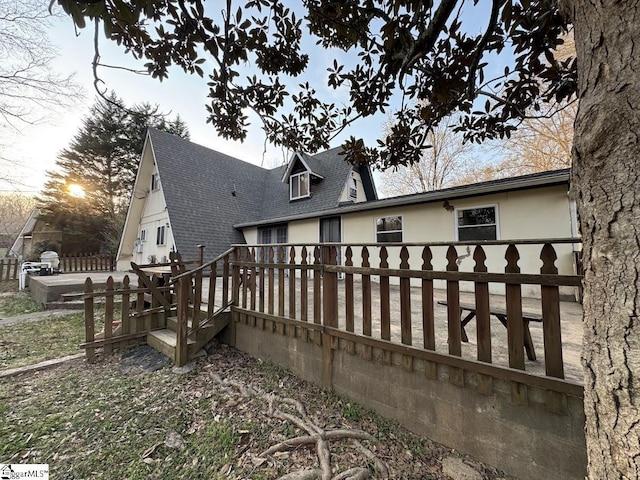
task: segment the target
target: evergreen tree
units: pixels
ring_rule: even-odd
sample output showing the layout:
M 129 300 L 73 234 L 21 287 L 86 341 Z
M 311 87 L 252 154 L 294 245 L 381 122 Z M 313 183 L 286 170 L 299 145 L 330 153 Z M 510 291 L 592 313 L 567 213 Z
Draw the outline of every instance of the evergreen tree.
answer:
M 188 129 L 178 115 L 171 121 L 158 112 L 160 107 L 144 103 L 129 109 L 121 108 L 122 102 L 113 92 L 106 99 L 98 99 L 83 122 L 82 126 L 66 148 L 60 153 L 56 162 L 56 170 L 48 172 L 49 178 L 39 199 L 44 208 L 44 218 L 63 231 L 62 253 L 80 253 L 101 251 L 116 252 L 130 194 L 134 183 L 139 159 L 148 127 L 154 127 L 188 138 Z

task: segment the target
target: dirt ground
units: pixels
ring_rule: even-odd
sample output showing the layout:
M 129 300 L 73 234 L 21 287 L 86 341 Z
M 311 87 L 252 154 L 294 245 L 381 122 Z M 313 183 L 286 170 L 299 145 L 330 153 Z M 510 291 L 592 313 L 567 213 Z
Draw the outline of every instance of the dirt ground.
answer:
M 0 382 L 0 401 L 3 411 L 0 430 L 7 441 L 0 444 L 0 462 L 49 463 L 53 478 L 137 478 L 276 479 L 425 479 L 460 480 L 505 479 L 510 477 L 470 457 L 410 433 L 396 423 L 386 420 L 343 397 L 322 390 L 273 364 L 253 359 L 227 346 L 213 342 L 207 347 L 208 355 L 196 359 L 183 369 L 171 368 L 162 356 L 155 362 L 151 351 L 135 357 L 114 355 L 89 365 L 82 361 Z M 321 448 L 316 439 L 321 437 L 328 439 Z M 322 470 L 327 468 L 331 475 L 323 478 Z

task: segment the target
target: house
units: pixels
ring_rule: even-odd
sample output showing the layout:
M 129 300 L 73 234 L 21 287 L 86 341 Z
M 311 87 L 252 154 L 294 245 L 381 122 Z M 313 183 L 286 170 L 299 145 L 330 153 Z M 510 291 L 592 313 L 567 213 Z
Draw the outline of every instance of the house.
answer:
M 245 236 L 237 225 L 269 219 L 275 220 L 255 229 L 260 232 L 260 241 L 266 243 L 299 241 L 289 237 L 286 225 L 277 219 L 293 215 L 306 216 L 321 216 L 323 212 L 346 205 L 375 200 L 377 196 L 370 170 L 366 167 L 353 167 L 342 161 L 337 148 L 316 155 L 294 154 L 288 165 L 272 169 L 266 169 L 209 149 L 162 131 L 150 129 L 145 142 L 117 257 L 117 269 L 128 270 L 131 261 L 141 264 L 161 262 L 167 259 L 171 251 L 180 251 L 184 258 L 196 258 L 198 245 L 206 245 L 205 257 L 211 259 L 227 250 L 232 243 L 245 243 Z M 331 229 L 331 222 L 327 222 L 322 241 L 340 241 L 336 231 Z M 318 234 L 307 236 L 318 242 Z
M 569 169 L 552 171 L 461 186 L 425 193 L 378 199 L 370 168 L 364 166 L 354 167 L 343 161 L 337 148 L 314 155 L 293 154 L 287 165 L 272 169 L 265 169 L 203 147 L 167 133 L 151 129 L 147 137 L 118 254 L 118 269 L 127 270 L 130 262 L 145 263 L 161 262 L 175 249 L 188 258 L 195 258 L 197 244 L 205 245 L 208 259 L 218 255 L 235 243 L 306 243 L 329 242 L 358 243 L 441 243 L 455 241 L 526 240 L 576 237 L 577 233 L 575 209 L 568 197 Z M 519 265 L 523 273 L 540 273 L 539 245 L 521 247 Z M 573 244 L 556 245 L 559 273 L 575 272 Z M 488 271 L 504 271 L 504 246 L 486 246 Z M 473 247 L 460 246 L 457 251 L 460 271 L 473 271 Z M 434 247 L 434 269 L 446 269 L 446 246 Z M 400 256 L 390 248 L 389 268 L 398 268 Z M 410 247 L 410 260 L 422 262 L 419 247 Z M 523 287 L 523 295 L 539 296 L 539 287 Z M 353 263 L 359 265 L 359 252 L 354 252 Z M 372 263 L 377 253 L 372 251 Z
M 43 221 L 40 217 L 41 213 L 39 208 L 34 208 L 30 213 L 18 236 L 9 250 L 7 255 L 11 257 L 17 257 L 21 259 L 28 259 L 33 251 L 38 245 L 46 247 L 45 250 L 57 250 L 59 253 L 62 240 L 62 232 L 54 228 L 47 222 Z

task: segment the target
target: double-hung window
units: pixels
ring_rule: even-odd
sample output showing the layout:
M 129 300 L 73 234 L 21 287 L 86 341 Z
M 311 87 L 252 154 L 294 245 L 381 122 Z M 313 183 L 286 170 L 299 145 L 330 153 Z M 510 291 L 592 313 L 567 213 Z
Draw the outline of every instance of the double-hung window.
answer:
M 399 242 L 403 242 L 403 237 L 402 216 L 389 216 L 387 217 L 381 217 L 376 219 L 376 242 L 380 243 Z
M 458 241 L 494 240 L 498 240 L 498 214 L 496 206 L 483 206 L 456 210 L 456 232 Z
M 295 174 L 291 175 L 289 180 L 290 188 L 290 200 L 308 197 L 310 196 L 310 191 L 309 172 L 302 172 Z

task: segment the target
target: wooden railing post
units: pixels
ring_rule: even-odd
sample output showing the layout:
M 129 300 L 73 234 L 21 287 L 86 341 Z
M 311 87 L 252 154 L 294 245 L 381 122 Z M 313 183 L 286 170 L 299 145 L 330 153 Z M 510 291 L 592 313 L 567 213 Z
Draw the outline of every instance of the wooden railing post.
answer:
M 506 284 L 506 300 L 509 366 L 516 369 L 525 370 L 524 349 L 524 334 L 522 314 L 522 305 L 521 284 Z M 517 264 L 520 257 L 515 244 L 509 244 L 505 256 L 507 263 L 505 269 L 505 273 L 520 273 L 520 269 Z
M 423 279 L 421 284 L 422 304 L 423 347 L 428 350 L 435 350 L 435 328 L 433 286 L 433 280 L 429 279 Z M 422 253 L 422 258 L 423 262 L 422 267 L 423 271 L 433 271 L 432 260 L 433 256 L 430 247 L 424 246 Z M 425 360 L 425 377 L 432 379 L 437 378 L 437 363 Z
M 196 269 L 193 289 L 192 326 L 191 325 L 192 330 L 196 330 L 198 328 L 200 311 L 202 300 L 203 272 L 203 269 Z
M 230 265 L 230 255 L 226 255 L 223 260 L 222 283 L 222 305 L 228 305 L 230 296 L 229 287 Z M 232 278 L 232 287 L 231 298 L 234 306 L 238 306 L 237 299 L 234 292 L 237 286 L 233 281 L 233 276 Z M 237 250 L 235 247 L 233 253 L 235 259 L 237 254 Z
M 492 359 L 491 344 L 490 310 L 488 282 L 475 281 L 475 296 L 477 329 L 477 357 L 479 361 L 491 363 Z M 480 245 L 475 248 L 473 256 L 475 263 L 474 268 L 474 272 L 481 273 L 487 273 L 487 268 L 485 264 L 486 258 L 486 254 Z
M 300 320 L 304 322 L 308 322 L 308 272 L 307 268 L 308 263 L 307 258 L 307 251 L 306 246 L 303 246 L 301 252 L 301 274 L 300 287 L 301 285 L 300 294 Z M 308 341 L 308 331 L 306 328 L 302 330 L 302 338 L 304 341 Z
M 321 315 L 322 307 L 322 294 L 321 273 L 320 246 L 316 245 L 314 248 L 314 261 L 313 263 L 316 268 L 313 273 L 314 277 L 313 282 L 313 297 L 314 319 L 314 323 L 318 325 L 322 323 Z M 321 345 L 322 340 L 319 332 L 314 330 L 314 341 L 317 345 Z
M 410 278 L 406 277 L 400 277 L 400 298 L 401 332 L 401 343 L 407 345 L 412 345 L 411 293 Z M 409 270 L 409 252 L 406 246 L 402 246 L 400 253 L 400 270 Z M 413 357 L 404 354 L 402 361 L 403 366 L 406 371 L 413 371 Z
M 564 374 L 562 350 L 562 339 L 560 321 L 560 304 L 559 287 L 542 285 L 541 290 L 542 312 L 544 343 L 546 375 L 559 378 L 564 378 Z M 541 270 L 541 274 L 557 274 L 558 270 L 555 264 L 557 257 L 556 253 L 551 244 L 546 244 L 542 247 L 540 258 L 543 263 Z
M 447 280 L 447 311 L 448 333 L 449 354 L 457 356 L 461 356 L 461 317 L 459 291 L 459 280 Z M 449 272 L 458 272 L 458 255 L 454 246 L 450 245 L 447 251 L 446 257 L 448 261 L 446 269 Z M 449 382 L 458 386 L 464 386 L 464 372 L 461 368 L 449 367 Z
M 87 294 L 84 299 L 84 309 L 85 331 L 85 343 L 92 343 L 95 339 L 95 331 L 94 308 L 93 297 L 89 294 L 93 293 L 93 286 L 91 278 L 87 278 L 85 282 L 85 294 Z M 95 347 L 85 347 L 85 352 L 87 360 L 90 362 L 95 359 Z
M 104 340 L 110 339 L 113 335 L 114 305 L 114 281 L 112 276 L 109 276 L 106 283 L 105 308 Z M 113 351 L 113 345 L 107 342 L 104 346 L 104 353 L 109 354 Z
M 336 328 L 338 327 L 338 272 L 323 270 L 323 325 Z M 333 265 L 337 265 L 337 255 L 336 246 L 322 245 L 322 254 L 323 266 Z
M 191 280 L 190 275 L 178 278 L 177 303 L 177 316 L 176 345 L 174 362 L 179 367 L 185 365 L 188 360 L 188 342 L 187 338 L 188 334 L 188 308 L 190 292 L 190 286 Z
M 203 245 L 197 245 L 198 253 L 198 266 L 202 266 L 204 263 L 204 254 L 205 246 Z
M 126 335 L 131 334 L 130 327 L 131 323 L 130 318 L 130 280 L 128 275 L 125 275 L 123 279 L 122 297 L 121 312 L 121 334 Z M 120 349 L 122 350 L 127 347 L 127 341 L 120 342 Z
M 380 274 L 380 307 L 381 329 L 381 338 L 384 340 L 391 341 L 390 312 L 389 275 Z M 388 252 L 386 247 L 382 246 L 379 253 L 380 259 L 380 269 L 389 269 L 388 258 Z
M 13 272 L 12 279 L 14 280 L 18 279 L 18 267 L 19 263 L 18 259 L 15 259 L 13 263 Z
M 354 288 L 353 273 L 346 272 L 344 284 L 345 286 L 345 313 L 346 331 L 353 333 L 354 331 L 354 319 L 355 315 L 354 300 Z M 349 245 L 345 251 L 345 267 L 353 267 L 353 259 L 352 261 L 353 254 L 352 249 Z M 347 341 L 346 346 L 346 351 L 351 354 L 355 353 L 355 343 L 352 341 Z
M 289 246 L 289 267 L 288 271 L 289 291 L 289 296 L 288 317 L 292 319 L 296 319 L 296 298 L 297 294 L 296 283 L 296 255 L 294 246 Z M 288 334 L 291 338 L 296 336 L 296 329 L 295 325 L 288 325 Z
M 209 286 L 208 298 L 207 303 L 207 317 L 210 318 L 214 313 L 216 309 L 215 308 L 216 285 L 217 279 L 217 262 L 213 262 L 210 267 Z
M 231 285 L 232 289 L 231 297 L 233 306 L 239 306 L 240 286 L 239 287 L 240 277 L 240 267 L 238 263 L 240 258 L 240 254 L 239 247 L 235 247 L 233 253 L 232 281 Z M 228 291 L 228 285 L 224 285 L 224 279 L 228 278 L 229 270 L 229 264 L 228 257 L 225 257 L 223 277 L 223 298 L 227 299 Z M 237 317 L 233 319 L 234 321 L 238 320 Z
M 521 370 L 525 370 L 524 349 L 524 328 L 522 314 L 522 296 L 520 284 L 512 284 L 506 283 L 506 293 L 507 333 L 509 363 L 509 367 Z M 517 264 L 520 257 L 515 244 L 509 244 L 506 251 L 505 258 L 507 262 L 505 269 L 505 273 L 520 273 L 520 268 Z M 514 403 L 522 405 L 526 404 L 527 400 L 527 389 L 526 385 L 516 382 L 511 382 L 511 396 Z
M 362 297 L 362 327 L 363 335 L 368 336 L 372 336 L 372 310 L 371 287 L 371 275 L 363 273 L 361 277 Z M 361 257 L 362 259 L 361 266 L 366 269 L 370 268 L 369 256 L 369 252 L 366 246 L 362 248 Z M 364 345 L 363 356 L 366 360 L 370 360 L 372 357 L 372 347 L 369 345 Z
M 492 363 L 490 312 L 489 291 L 489 287 L 487 282 L 476 281 L 474 286 L 475 292 L 476 319 L 477 357 L 479 361 Z M 487 268 L 485 264 L 486 258 L 486 254 L 481 246 L 477 245 L 474 251 L 473 258 L 475 262 L 474 268 L 474 272 L 479 273 L 487 273 Z M 478 391 L 489 396 L 493 391 L 493 380 L 489 375 L 478 374 Z

